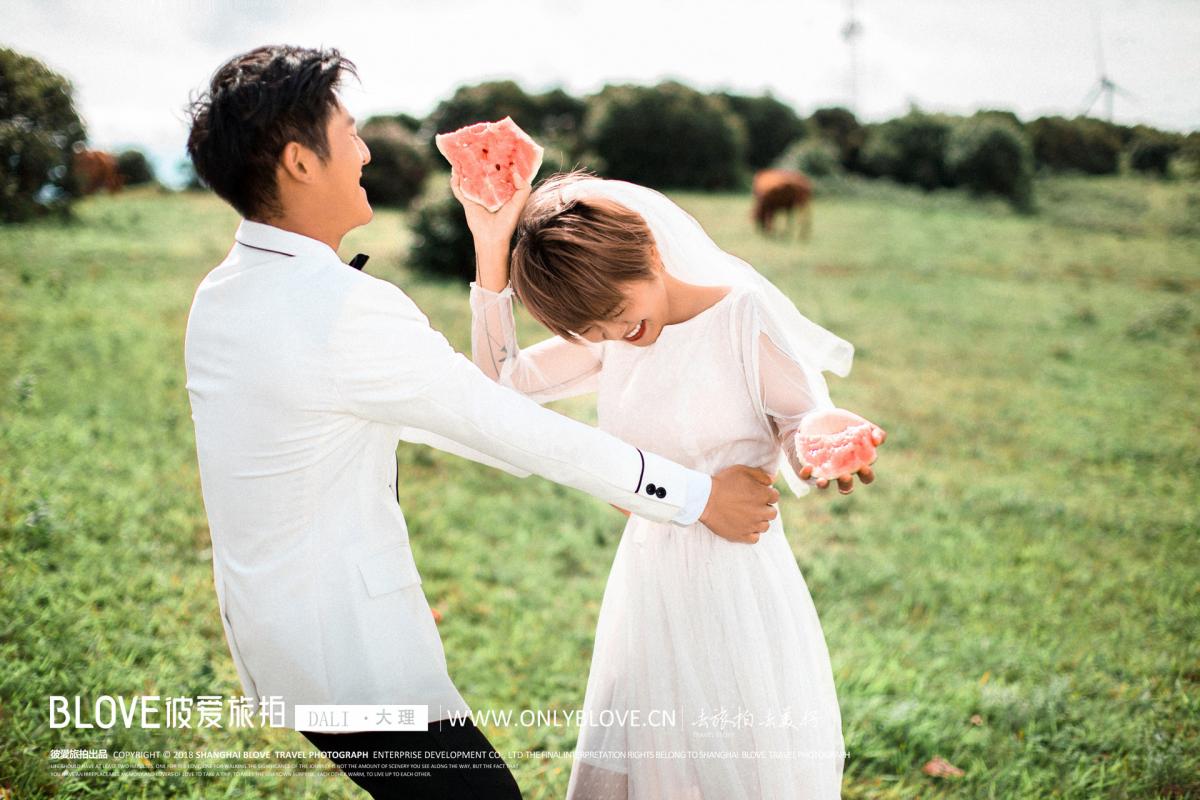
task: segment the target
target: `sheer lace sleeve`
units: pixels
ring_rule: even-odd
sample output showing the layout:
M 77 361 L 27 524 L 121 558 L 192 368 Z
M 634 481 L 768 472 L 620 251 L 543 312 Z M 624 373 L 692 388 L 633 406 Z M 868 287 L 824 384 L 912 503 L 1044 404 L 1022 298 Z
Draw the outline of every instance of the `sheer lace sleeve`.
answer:
M 763 331 L 759 333 L 760 394 L 765 412 L 772 425 L 782 449 L 794 471 L 798 474 L 803 466 L 794 448 L 794 434 L 803 419 L 809 412 L 819 408 L 833 408 L 832 404 L 822 404 L 810 381 L 807 370 L 789 357 L 775 345 L 767 333 Z
M 805 363 L 802 357 L 793 356 L 777 343 L 783 338 L 773 335 L 769 322 L 753 298 L 748 298 L 743 313 L 742 340 L 750 390 L 760 411 L 770 426 L 794 474 L 784 471 L 786 482 L 797 496 L 803 496 L 817 483 L 815 479 L 802 480 L 797 477 L 803 466 L 794 448 L 793 435 L 809 412 L 820 409 L 830 409 L 835 407 L 830 397 L 827 384 L 821 372 Z
M 595 392 L 602 361 L 603 346 L 587 342 L 577 344 L 556 335 L 523 350 L 518 347 L 512 304 L 513 291 L 510 284 L 500 292 L 489 291 L 473 281 L 470 285 L 470 304 L 472 312 L 472 355 L 474 363 L 488 376 L 540 403 Z

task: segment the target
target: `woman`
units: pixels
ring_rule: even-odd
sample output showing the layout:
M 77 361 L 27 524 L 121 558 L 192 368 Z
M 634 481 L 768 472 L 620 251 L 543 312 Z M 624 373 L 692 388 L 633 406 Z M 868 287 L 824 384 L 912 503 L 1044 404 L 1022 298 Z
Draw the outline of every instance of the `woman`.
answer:
M 859 416 L 833 407 L 821 370 L 849 373 L 852 345 L 805 319 L 783 295 L 748 265 L 718 248 L 689 215 L 658 192 L 626 182 L 601 180 L 578 172 L 553 177 L 531 194 L 527 188 L 493 216 L 461 196 L 455 175 L 451 181 L 476 238 L 477 280 L 471 287 L 474 361 L 491 377 L 541 402 L 596 391 L 600 428 L 705 472 L 733 463 L 756 465 L 774 474 L 784 453 L 787 482 L 797 494 L 807 494 L 812 470 L 797 457 L 793 434 L 809 413 L 865 424 Z M 630 516 L 617 551 L 602 603 L 568 798 L 838 798 L 845 749 L 830 661 L 815 608 L 777 516 L 752 546 L 724 541 L 699 524 L 680 528 Z M 517 345 L 511 302 L 514 293 L 555 336 L 523 350 Z M 851 475 L 837 478 L 843 493 L 852 490 Z M 508 242 L 515 226 L 517 235 L 509 271 Z M 873 444 L 883 443 L 884 431 L 871 425 Z M 864 483 L 874 479 L 869 466 L 857 472 Z

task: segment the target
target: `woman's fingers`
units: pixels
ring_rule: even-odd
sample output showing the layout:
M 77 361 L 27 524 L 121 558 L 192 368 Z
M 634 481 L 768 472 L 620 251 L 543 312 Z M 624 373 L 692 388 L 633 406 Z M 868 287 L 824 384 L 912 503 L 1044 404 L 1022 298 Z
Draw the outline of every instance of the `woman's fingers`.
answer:
M 848 494 L 852 492 L 853 488 L 853 476 L 849 475 L 845 475 L 841 476 L 838 476 L 838 482 L 839 492 L 843 494 Z
M 874 473 L 869 466 L 864 466 L 857 473 L 862 484 L 870 484 L 874 479 Z

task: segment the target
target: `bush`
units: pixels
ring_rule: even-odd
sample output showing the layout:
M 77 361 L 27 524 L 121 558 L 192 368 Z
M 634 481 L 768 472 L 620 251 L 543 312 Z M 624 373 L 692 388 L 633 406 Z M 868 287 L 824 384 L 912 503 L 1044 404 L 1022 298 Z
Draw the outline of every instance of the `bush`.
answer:
M 831 142 L 822 137 L 812 136 L 793 143 L 774 163 L 775 168 L 798 170 L 812 177 L 819 178 L 834 176 L 843 172 L 837 147 Z
M 1120 141 L 1122 149 L 1128 148 L 1133 142 L 1141 130 L 1146 129 L 1157 132 L 1155 129 L 1142 125 L 1122 125 L 1105 120 L 1096 118 L 1091 118 L 1092 122 L 1100 129 L 1106 132 Z
M 1056 116 L 1038 118 L 1027 125 L 1037 167 L 1057 171 L 1076 170 L 1089 174 L 1114 174 L 1118 172 L 1120 152 L 1122 147 L 1121 137 L 1115 126 L 1085 117 L 1078 117 L 1072 120 Z
M 861 170 L 874 177 L 887 177 L 900 183 L 914 184 L 928 190 L 954 185 L 947 161 L 947 148 L 952 125 L 948 117 L 927 114 L 914 107 L 905 116 L 886 121 L 869 129 L 859 157 Z
M 121 152 L 117 157 L 117 172 L 123 179 L 124 185 L 129 186 L 144 184 L 154 182 L 156 178 L 154 169 L 144 154 L 135 148 Z
M 810 116 L 808 122 L 808 129 L 815 132 L 836 147 L 843 167 L 849 170 L 857 170 L 859 166 L 859 155 L 865 140 L 867 131 L 849 110 L 839 107 L 827 107 L 815 110 Z
M 420 194 L 430 170 L 429 156 L 415 135 L 394 119 L 372 119 L 366 120 L 359 133 L 371 154 L 371 162 L 363 168 L 362 183 L 372 204 L 405 208 Z
M 506 116 L 511 117 L 517 125 L 536 139 L 540 131 L 540 110 L 535 99 L 513 80 L 486 82 L 458 87 L 450 98 L 441 101 L 426 118 L 418 133 L 419 141 L 426 148 L 432 167 L 449 172 L 450 166 L 436 148 L 434 137 L 439 133 L 448 133 L 468 125 L 484 121 L 497 121 Z
M 449 132 L 470 124 L 486 121 L 496 121 L 508 116 L 547 150 L 547 161 L 553 151 L 555 164 L 573 162 L 581 155 L 583 149 L 581 137 L 586 106 L 583 100 L 572 96 L 559 87 L 540 94 L 528 94 L 514 81 L 493 81 L 458 88 L 449 100 L 442 101 L 421 125 L 418 135 L 430 154 L 435 168 L 449 170 L 449 165 L 437 150 L 434 141 L 435 134 Z
M 199 192 L 208 190 L 208 188 L 196 173 L 194 166 L 190 158 L 185 157 L 176 162 L 175 173 L 177 177 L 177 181 L 184 191 L 195 191 Z
M 756 170 L 769 166 L 783 153 L 788 146 L 806 134 L 807 126 L 791 107 L 769 95 L 759 96 L 747 96 L 724 93 L 720 94 L 742 121 L 747 133 L 746 161 L 750 168 Z
M 1155 173 L 1161 177 L 1168 177 L 1171 159 L 1180 151 L 1182 144 L 1182 137 L 1173 137 L 1158 131 L 1147 128 L 1140 131 L 1132 141 L 1129 156 L 1130 169 L 1145 173 Z
M 556 88 L 534 98 L 539 108 L 540 119 L 537 131 L 544 137 L 557 142 L 569 156 L 576 156 L 581 148 L 581 139 L 586 110 L 586 101 L 570 95 L 560 88 Z
M 1032 150 L 1023 134 L 1008 120 L 1000 116 L 985 114 L 961 121 L 952 128 L 947 150 L 947 161 L 954 184 L 967 186 L 975 194 L 997 194 L 1008 199 L 1014 207 L 1027 210 L 1032 207 L 1033 175 L 1033 159 Z
M 1193 131 L 1182 138 L 1178 155 L 1178 162 L 1186 176 L 1194 178 L 1200 178 L 1200 131 Z
M 406 113 L 402 112 L 390 115 L 380 115 L 370 118 L 384 121 L 384 120 L 397 122 L 412 134 L 420 134 L 426 121 Z
M 508 116 L 541 144 L 545 145 L 545 140 L 552 140 L 555 147 L 564 151 L 570 159 L 577 157 L 582 149 L 580 137 L 586 108 L 584 100 L 572 96 L 559 87 L 540 94 L 528 94 L 513 80 L 483 82 L 476 85 L 459 87 L 452 97 L 439 103 L 420 130 L 440 165 L 449 168 L 433 145 L 433 136 L 483 121 L 496 121 Z
M 541 111 L 537 100 L 528 94 L 514 81 L 504 80 L 459 87 L 449 99 L 441 101 L 427 119 L 432 123 L 433 133 L 445 133 L 482 121 L 495 121 L 509 115 L 524 130 L 532 135 L 541 131 Z
M 474 242 L 461 204 L 451 193 L 439 193 L 421 199 L 411 217 L 410 226 L 414 237 L 407 261 L 412 268 L 427 275 L 452 280 L 469 281 L 475 278 Z
M 746 135 L 743 124 L 723 98 L 702 93 L 675 81 L 667 81 L 652 87 L 629 85 L 609 85 L 589 98 L 585 137 L 597 169 L 609 178 L 627 180 L 660 189 L 679 188 L 711 190 L 736 188 L 748 183 L 744 166 Z
M 1006 122 L 1018 131 L 1023 131 L 1025 126 L 1018 116 L 1012 111 L 1001 109 L 978 109 L 972 116 L 972 118 L 982 118 L 998 120 Z
M 0 221 L 15 222 L 28 219 L 51 210 L 65 212 L 78 191 L 69 173 L 74 145 L 86 140 L 85 128 L 74 106 L 71 83 L 39 61 L 6 48 L 0 48 Z

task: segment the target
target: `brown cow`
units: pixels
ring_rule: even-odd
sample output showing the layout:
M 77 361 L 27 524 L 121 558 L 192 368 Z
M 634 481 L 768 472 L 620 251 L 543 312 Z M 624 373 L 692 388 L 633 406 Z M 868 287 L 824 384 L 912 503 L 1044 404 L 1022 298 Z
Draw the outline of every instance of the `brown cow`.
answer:
M 760 230 L 769 235 L 775 215 L 781 211 L 787 211 L 789 232 L 794 228 L 794 216 L 797 208 L 802 218 L 802 234 L 804 239 L 808 239 L 811 232 L 811 208 L 812 186 L 808 177 L 798 170 L 766 169 L 756 173 L 753 180 L 754 207 L 752 217 Z
M 122 188 L 124 181 L 117 168 L 117 159 L 109 153 L 97 150 L 79 149 L 73 155 L 72 171 L 81 193 L 87 195 L 104 189 L 114 194 Z

